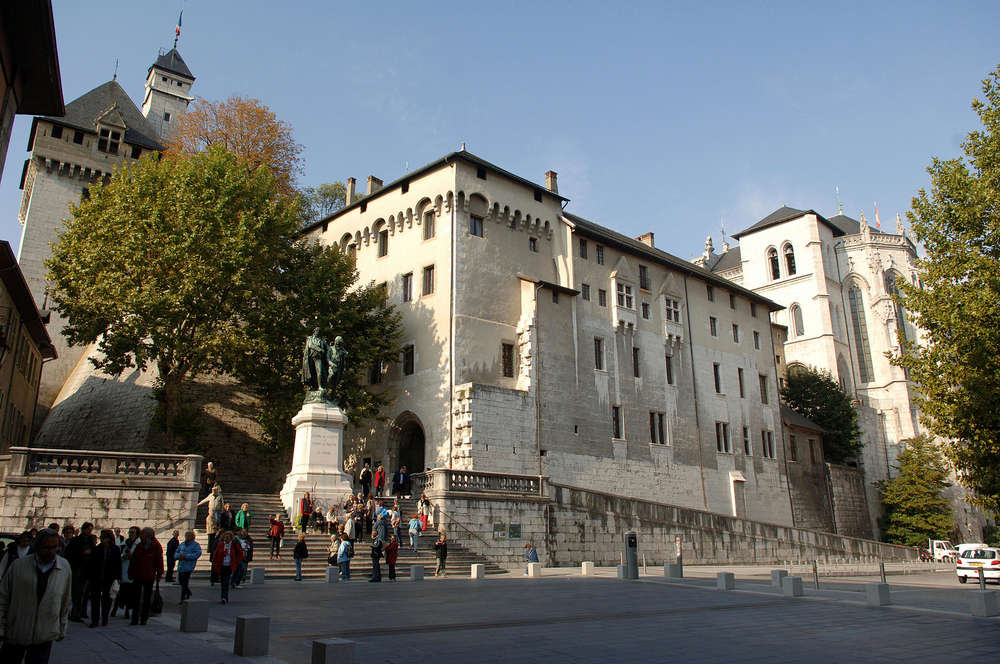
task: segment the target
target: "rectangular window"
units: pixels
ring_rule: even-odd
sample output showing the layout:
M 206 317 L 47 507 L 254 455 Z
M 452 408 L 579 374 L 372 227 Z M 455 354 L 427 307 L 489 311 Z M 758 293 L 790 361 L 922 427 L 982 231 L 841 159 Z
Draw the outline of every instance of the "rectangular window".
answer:
M 750 304 L 750 308 L 751 316 L 755 318 L 757 317 L 757 307 L 756 303 L 751 302 Z
M 142 151 L 141 147 L 133 145 L 131 148 L 131 159 L 139 159 Z
M 163 119 L 165 122 L 169 122 L 171 118 L 171 116 L 169 112 L 164 112 L 163 115 Z
M 649 414 L 650 441 L 653 445 L 659 442 L 657 436 L 658 432 L 657 427 L 657 423 L 656 412 L 650 411 Z
M 533 237 L 529 237 L 529 250 L 536 253 L 538 252 L 537 239 Z
M 583 283 L 581 286 L 581 296 L 583 300 L 587 301 L 591 300 L 590 292 L 590 288 L 589 284 Z
M 55 139 L 61 139 L 63 132 L 63 127 L 58 125 L 53 125 L 51 132 L 51 137 Z
M 665 433 L 665 414 L 659 412 L 651 411 L 649 414 L 650 442 L 654 444 L 666 444 Z
M 641 305 L 642 316 L 645 320 L 650 318 L 650 305 L 646 302 L 642 302 Z
M 752 449 L 750 439 L 750 432 L 749 427 L 743 426 L 743 440 L 744 454 L 748 456 L 752 456 Z
M 599 306 L 603 307 L 607 306 L 607 295 L 606 290 L 599 289 L 598 294 L 598 300 Z
M 552 294 L 552 301 L 554 304 L 558 304 L 559 300 L 559 293 L 557 290 L 553 289 Z
M 612 406 L 612 412 L 613 438 L 620 439 L 624 438 L 622 411 L 620 406 Z
M 714 302 L 714 289 L 712 285 L 707 285 L 707 291 L 706 289 L 707 298 L 709 302 Z
M 729 296 L 730 307 L 732 310 L 736 310 L 736 299 L 735 294 L 730 293 Z
M 741 398 L 745 398 L 744 381 L 744 372 L 743 368 L 738 368 L 738 381 L 739 395 Z
M 382 369 L 381 362 L 377 362 L 370 366 L 369 375 L 369 382 L 373 385 L 380 384 L 382 380 Z
M 479 179 L 486 180 L 487 176 L 485 167 L 480 166 L 478 167 L 477 168 L 477 178 Z
M 426 240 L 434 238 L 436 233 L 436 216 L 434 211 L 429 211 L 424 214 L 423 227 L 423 239 Z
M 633 371 L 633 375 L 637 378 L 641 377 L 640 370 L 640 349 L 637 347 L 633 347 L 632 351 Z
M 402 276 L 402 302 L 408 302 L 412 301 L 413 295 L 412 289 L 413 285 L 413 273 L 407 273 Z
M 433 293 L 435 288 L 435 266 L 431 265 L 423 268 L 422 283 L 422 295 L 428 295 Z
M 765 458 L 774 459 L 775 457 L 773 438 L 773 432 L 765 430 L 761 430 L 762 454 Z
M 596 260 L 597 264 L 602 265 L 604 264 L 604 247 L 601 245 L 596 245 L 595 249 L 596 253 Z
M 400 188 L 401 194 L 405 194 L 408 193 L 409 189 L 409 182 L 408 180 L 401 183 Z
M 710 334 L 714 337 L 718 336 L 717 323 L 717 319 L 714 317 L 710 317 Z
M 538 202 L 542 202 L 543 200 L 543 195 L 541 190 L 537 189 L 534 192 L 534 200 Z
M 789 437 L 789 461 L 798 461 L 798 456 L 796 436 L 792 433 Z
M 665 298 L 665 308 L 666 318 L 668 321 L 672 321 L 676 323 L 680 323 L 680 306 L 678 300 L 670 298 Z
M 586 239 L 580 238 L 579 241 L 579 258 L 586 260 L 588 257 L 588 244 Z
M 722 392 L 720 366 L 718 363 L 713 363 L 713 369 L 714 381 L 715 393 L 721 394 Z
M 740 339 L 739 328 L 738 324 L 733 323 L 732 326 L 732 331 L 733 339 L 734 343 L 739 343 Z
M 82 145 L 83 141 L 84 135 L 82 131 L 74 131 L 73 142 L 75 144 Z
M 629 285 L 618 283 L 616 284 L 617 294 L 617 303 L 619 307 L 623 307 L 629 309 L 634 309 L 634 304 L 632 292 L 632 287 Z
M 666 444 L 665 431 L 665 413 L 658 413 L 657 416 L 658 422 L 659 444 Z
M 502 366 L 503 376 L 509 378 L 514 378 L 514 344 L 502 343 Z
M 758 331 L 753 331 L 753 341 L 755 350 L 760 350 L 760 335 Z
M 594 337 L 594 348 L 595 370 L 604 370 L 604 354 L 603 339 L 599 337 Z
M 672 357 L 668 352 L 665 356 L 666 380 L 668 385 L 674 385 L 674 379 L 672 363 Z
M 469 226 L 469 231 L 470 235 L 481 237 L 484 237 L 484 223 L 483 218 L 475 215 L 470 215 Z
M 761 397 L 761 404 L 769 404 L 768 391 L 768 379 L 766 375 L 759 375 L 759 382 Z
M 100 129 L 99 133 L 98 150 L 110 154 L 118 154 L 119 147 L 121 136 L 120 132 L 107 129 Z
M 731 453 L 731 446 L 729 438 L 729 430 L 728 423 L 726 422 L 717 421 L 715 424 L 717 441 L 717 451 L 721 453 Z
M 816 463 L 816 455 L 814 450 L 815 446 L 815 439 L 808 439 L 807 441 L 809 449 L 810 458 L 810 462 L 814 464 Z
M 378 232 L 378 247 L 377 254 L 379 258 L 387 256 L 388 250 L 388 239 L 389 235 L 387 229 L 383 229 Z
M 406 345 L 403 350 L 403 371 L 404 375 L 412 375 L 414 372 L 414 359 L 415 353 L 413 345 Z
M 646 290 L 650 290 L 650 283 L 648 271 L 648 267 L 643 265 L 639 265 L 639 288 Z

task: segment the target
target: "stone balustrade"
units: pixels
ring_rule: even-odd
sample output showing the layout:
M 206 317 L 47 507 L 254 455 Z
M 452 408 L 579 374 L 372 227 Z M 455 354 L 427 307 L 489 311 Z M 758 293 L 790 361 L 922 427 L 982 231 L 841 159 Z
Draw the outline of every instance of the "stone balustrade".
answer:
M 544 486 L 544 478 L 539 476 L 510 474 L 437 468 L 411 476 L 411 493 L 418 495 L 425 491 L 517 494 L 538 496 L 542 494 Z
M 195 510 L 200 485 L 201 457 L 197 455 L 179 455 L 14 447 L 10 449 L 0 494 L 1 511 L 0 530 L 17 530 L 41 526 L 53 521 L 78 524 L 87 520 L 101 526 L 149 525 L 159 530 L 193 527 Z

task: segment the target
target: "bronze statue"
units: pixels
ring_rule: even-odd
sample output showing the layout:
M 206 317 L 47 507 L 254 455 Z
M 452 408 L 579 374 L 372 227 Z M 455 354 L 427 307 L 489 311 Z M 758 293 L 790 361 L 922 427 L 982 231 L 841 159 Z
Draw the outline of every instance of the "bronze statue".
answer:
M 306 340 L 303 355 L 301 380 L 307 388 L 304 403 L 326 403 L 337 405 L 335 392 L 341 385 L 346 371 L 348 354 L 341 336 L 336 337 L 332 346 L 320 335 L 318 326 Z

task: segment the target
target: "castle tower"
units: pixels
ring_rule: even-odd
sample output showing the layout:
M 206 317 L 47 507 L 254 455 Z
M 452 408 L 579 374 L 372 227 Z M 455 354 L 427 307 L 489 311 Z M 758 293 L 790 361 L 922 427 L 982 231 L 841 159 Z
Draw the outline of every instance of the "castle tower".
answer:
M 160 137 L 166 137 L 193 99 L 190 93 L 195 78 L 177 50 L 176 46 L 169 51 L 160 53 L 156 60 L 148 69 L 142 111 L 144 116 Z

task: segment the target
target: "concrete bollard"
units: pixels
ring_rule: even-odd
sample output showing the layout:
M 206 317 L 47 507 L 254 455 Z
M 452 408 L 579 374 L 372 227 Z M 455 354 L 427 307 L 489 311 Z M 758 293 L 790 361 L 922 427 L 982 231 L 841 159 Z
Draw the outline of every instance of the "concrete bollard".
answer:
M 617 576 L 618 580 L 626 580 L 626 571 L 625 566 L 621 564 L 617 566 Z
M 802 577 L 791 577 L 787 576 L 782 579 L 782 591 L 784 596 L 789 597 L 796 597 L 804 595 Z
M 726 591 L 735 589 L 735 577 L 734 573 L 728 572 L 719 572 L 717 575 L 717 589 Z
M 311 664 L 357 664 L 359 661 L 357 653 L 357 642 L 335 638 L 312 641 L 312 649 Z
M 677 579 L 683 578 L 683 563 L 664 563 L 664 575 L 666 578 Z
M 771 586 L 780 589 L 782 586 L 783 579 L 788 577 L 788 572 L 784 569 L 776 569 L 771 571 Z
M 975 590 L 970 592 L 970 607 L 972 615 L 978 617 L 991 617 L 1000 615 L 1000 608 L 998 608 L 997 593 L 996 591 Z
M 409 577 L 410 581 L 424 581 L 424 574 L 425 570 L 423 565 L 409 565 Z
M 542 567 L 541 563 L 536 563 L 532 562 L 527 564 L 527 576 L 530 578 L 540 578 L 542 575 Z
M 237 616 L 234 640 L 234 654 L 245 657 L 264 656 L 268 654 L 269 646 L 269 629 L 270 617 L 256 614 Z
M 250 584 L 263 584 L 265 580 L 266 573 L 266 569 L 262 567 L 254 567 L 250 569 Z
M 883 606 L 891 604 L 890 599 L 890 589 L 888 584 L 884 583 L 865 583 L 866 601 L 869 606 Z
M 480 579 L 484 578 L 485 574 L 485 564 L 475 563 L 471 565 L 470 576 L 471 579 Z
M 329 566 L 326 568 L 325 575 L 326 583 L 330 584 L 339 582 L 339 575 L 340 571 L 338 566 Z
M 188 599 L 181 607 L 180 618 L 180 632 L 206 632 L 208 627 L 210 602 L 206 600 L 192 600 Z
M 581 563 L 581 576 L 594 576 L 594 562 L 586 561 Z

